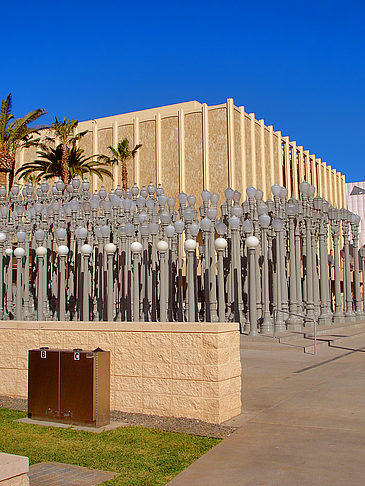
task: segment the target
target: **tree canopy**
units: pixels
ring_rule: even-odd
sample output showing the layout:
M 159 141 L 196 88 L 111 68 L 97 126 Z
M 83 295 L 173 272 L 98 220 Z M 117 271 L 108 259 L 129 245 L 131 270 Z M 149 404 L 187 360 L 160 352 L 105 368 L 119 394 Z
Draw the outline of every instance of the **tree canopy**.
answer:
M 28 147 L 38 143 L 38 139 L 34 138 L 34 134 L 39 134 L 38 129 L 27 126 L 46 113 L 46 111 L 42 109 L 33 110 L 23 117 L 15 119 L 14 115 L 11 113 L 12 107 L 12 97 L 10 93 L 6 99 L 1 101 L 0 124 L 0 172 L 4 172 L 9 174 L 9 191 L 14 183 L 15 167 L 15 162 L 17 150 L 23 147 Z
M 16 174 L 25 179 L 29 178 L 30 176 L 35 175 L 34 182 L 35 183 L 42 179 L 62 178 L 62 168 L 63 146 L 60 142 L 56 148 L 49 147 L 42 145 L 42 150 L 37 152 L 39 158 L 32 162 L 25 163 L 17 170 Z M 73 145 L 67 149 L 68 168 L 67 183 L 76 176 L 83 178 L 85 174 L 96 175 L 102 180 L 103 176 L 112 177 L 112 173 L 107 168 L 102 166 L 99 161 L 95 160 L 93 156 L 87 157 L 84 156 L 84 150 L 75 146 L 77 145 Z
M 106 155 L 99 155 L 99 160 L 103 161 L 107 165 L 111 164 L 112 165 L 116 164 L 121 163 L 122 173 L 122 187 L 125 192 L 128 186 L 128 174 L 127 167 L 126 163 L 128 159 L 134 158 L 139 148 L 142 147 L 142 144 L 138 144 L 133 148 L 129 148 L 129 141 L 127 138 L 123 138 L 117 145 L 117 148 L 110 146 L 108 148 L 112 154 L 110 156 Z

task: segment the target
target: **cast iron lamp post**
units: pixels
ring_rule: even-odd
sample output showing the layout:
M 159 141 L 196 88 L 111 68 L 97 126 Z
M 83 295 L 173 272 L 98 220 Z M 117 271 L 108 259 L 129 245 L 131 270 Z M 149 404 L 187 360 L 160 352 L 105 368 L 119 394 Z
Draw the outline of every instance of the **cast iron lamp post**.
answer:
M 140 257 L 143 249 L 142 244 L 136 241 L 129 246 L 133 254 L 133 318 L 134 322 L 139 322 L 140 318 L 139 311 L 140 313 L 139 290 L 139 271 Z
M 286 322 L 288 329 L 293 330 L 300 330 L 303 321 L 298 317 L 297 288 L 298 287 L 297 282 L 298 276 L 297 274 L 295 244 L 295 220 L 298 213 L 298 205 L 296 201 L 292 199 L 285 205 L 285 210 L 289 220 L 289 250 L 290 254 L 289 259 L 290 268 L 289 289 L 289 310 L 290 314 Z
M 332 206 L 328 210 L 328 216 L 330 221 L 332 234 L 334 257 L 334 279 L 335 301 L 335 308 L 333 316 L 333 322 L 338 324 L 344 322 L 344 317 L 341 294 L 340 281 L 341 283 L 340 266 L 339 237 L 340 235 L 340 211 Z
M 327 326 L 332 324 L 332 313 L 330 309 L 330 304 L 328 280 L 329 280 L 328 267 L 328 253 L 327 249 L 328 227 L 328 202 L 321 198 L 315 198 L 314 202 L 316 211 L 317 211 L 319 224 L 319 239 L 320 261 L 320 287 L 321 307 L 320 314 L 318 318 L 318 323 Z
M 201 228 L 203 232 L 204 238 L 205 247 L 206 275 L 205 281 L 208 286 L 209 303 L 207 308 L 208 320 L 212 322 L 218 322 L 216 295 L 216 280 L 215 265 L 214 238 L 214 234 L 212 234 L 211 230 L 214 226 L 210 218 L 204 217 L 201 221 Z M 208 213 L 206 209 L 205 214 Z
M 309 200 L 309 192 L 312 186 L 305 181 L 298 186 L 302 195 L 303 207 L 303 214 L 305 223 L 306 253 L 306 309 L 305 326 L 313 326 L 314 312 L 313 289 L 313 276 L 312 253 L 312 245 L 311 241 L 312 237 L 312 212 Z
M 263 255 L 262 274 L 262 285 L 263 307 L 263 319 L 261 325 L 261 334 L 268 334 L 272 335 L 273 331 L 273 321 L 270 315 L 269 287 L 269 278 L 268 255 L 268 250 L 267 233 L 271 220 L 270 216 L 267 214 L 261 214 L 258 219 L 259 224 L 262 230 L 262 236 L 261 247 Z
M 187 239 L 185 242 L 184 247 L 187 254 L 187 301 L 188 312 L 187 314 L 189 322 L 196 322 L 195 305 L 195 296 L 194 273 L 194 264 L 196 247 L 197 245 L 195 240 L 191 239 Z
M 359 251 L 361 260 L 362 278 L 362 282 L 363 300 L 363 311 L 365 314 L 365 287 L 364 289 L 365 281 L 365 246 L 362 246 Z
M 168 244 L 165 240 L 160 240 L 157 244 L 157 249 L 159 253 L 160 261 L 160 322 L 167 322 L 167 300 L 168 278 L 169 280 L 166 265 L 166 253 L 168 249 Z
M 280 266 L 280 253 L 282 250 L 280 246 L 280 233 L 283 228 L 283 222 L 280 218 L 276 218 L 272 221 L 272 225 L 275 232 L 275 242 L 276 248 L 275 255 L 276 277 L 276 281 L 273 283 L 276 287 L 276 318 L 274 326 L 275 326 L 275 333 L 282 332 L 286 330 L 286 326 L 281 312 L 282 308 L 282 299 L 281 284 L 280 280 L 281 278 L 279 266 Z
M 344 274 L 345 296 L 346 305 L 345 308 L 345 316 L 348 320 L 352 322 L 356 320 L 355 312 L 353 311 L 352 304 L 351 277 L 350 265 L 349 244 L 349 230 L 351 217 L 351 213 L 345 209 L 341 209 L 341 217 L 343 234 L 344 244 Z
M 245 319 L 243 313 L 242 284 L 242 276 L 241 278 L 242 271 L 240 261 L 240 247 L 239 228 L 240 220 L 235 216 L 229 217 L 229 226 L 231 229 L 231 239 L 232 245 L 231 250 L 232 254 L 231 265 L 231 280 L 233 312 L 235 321 L 240 323 L 240 325 L 244 324 Z
M 82 302 L 82 320 L 87 321 L 90 319 L 89 301 L 90 295 L 89 297 L 90 289 L 90 280 L 88 266 L 89 268 L 89 258 L 92 253 L 92 249 L 91 245 L 87 244 L 83 244 L 80 249 L 83 258 L 82 282 L 83 291 Z
M 215 247 L 217 252 L 218 258 L 218 304 L 219 322 L 225 322 L 226 318 L 225 299 L 224 275 L 223 260 L 223 254 L 227 246 L 227 240 L 221 237 L 220 237 L 215 240 Z
M 259 245 L 259 241 L 257 237 L 251 236 L 246 239 L 246 245 L 248 249 L 249 267 L 249 316 L 250 330 L 249 334 L 253 336 L 257 335 L 258 331 L 257 326 L 257 309 L 256 286 L 256 280 L 255 251 Z
M 359 225 L 361 220 L 360 216 L 356 214 L 351 214 L 351 230 L 353 242 L 353 254 L 354 262 L 353 277 L 354 295 L 355 311 L 356 315 L 362 317 L 363 313 L 361 307 L 360 283 L 359 266 L 359 250 L 358 246 L 359 244 L 358 240 L 359 236 Z
M 15 320 L 22 320 L 23 315 L 22 302 L 22 281 L 23 271 L 22 267 L 23 259 L 25 252 L 24 248 L 19 247 L 14 250 L 14 255 L 17 261 L 17 280 L 16 295 L 16 299 Z
M 38 288 L 37 317 L 38 322 L 44 320 L 44 273 L 43 269 L 44 265 L 44 259 L 47 254 L 47 249 L 43 246 L 37 246 L 36 253 L 38 261 Z

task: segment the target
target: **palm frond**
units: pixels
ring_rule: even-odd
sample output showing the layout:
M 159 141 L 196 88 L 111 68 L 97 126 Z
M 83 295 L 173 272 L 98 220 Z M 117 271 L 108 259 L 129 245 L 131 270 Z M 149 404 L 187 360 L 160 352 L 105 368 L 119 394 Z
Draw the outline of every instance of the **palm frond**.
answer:
M 10 120 L 11 120 L 15 117 L 9 112 L 11 112 L 12 104 L 12 99 L 11 92 L 4 101 L 3 99 L 1 103 L 0 124 L 0 141 L 3 142 L 5 138 L 6 130 L 8 124 Z
M 48 179 L 54 177 L 62 177 L 62 161 L 63 145 L 62 143 L 53 148 L 43 144 L 40 145 L 41 149 L 37 151 L 38 158 L 32 162 L 29 162 L 23 165 L 17 170 L 16 174 L 23 178 L 28 176 L 32 173 L 37 173 L 37 177 Z M 81 177 L 88 173 L 97 175 L 100 179 L 104 176 L 112 178 L 112 173 L 97 160 L 95 160 L 95 156 L 84 157 L 84 149 L 76 148 L 76 144 L 68 148 L 69 175 L 71 178 L 77 175 Z
M 142 147 L 142 144 L 137 144 L 131 152 L 132 157 L 136 157 L 135 156 L 139 148 Z

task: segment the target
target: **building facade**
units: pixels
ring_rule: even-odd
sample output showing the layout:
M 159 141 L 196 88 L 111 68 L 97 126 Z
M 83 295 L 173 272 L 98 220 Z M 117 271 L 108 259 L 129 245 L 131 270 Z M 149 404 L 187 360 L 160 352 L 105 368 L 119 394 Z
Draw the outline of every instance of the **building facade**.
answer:
M 263 190 L 266 199 L 271 197 L 270 185 L 277 183 L 288 188 L 289 195 L 298 198 L 298 183 L 305 179 L 316 187 L 319 195 L 327 199 L 336 207 L 346 206 L 345 176 L 306 149 L 266 124 L 263 119 L 257 120 L 254 113 L 246 113 L 244 107 L 236 107 L 232 99 L 227 99 L 226 103 L 212 106 L 194 101 L 79 122 L 79 131 L 87 130 L 87 135 L 79 142 L 87 156 L 95 154 L 108 154 L 108 146 L 117 144 L 124 136 L 134 145 L 138 143 L 143 144 L 135 158 L 128 161 L 129 186 L 136 182 L 139 187 L 146 185 L 151 181 L 155 184 L 161 183 L 168 193 L 176 196 L 181 191 L 198 196 L 204 188 L 221 195 L 228 185 L 245 195 L 246 188 L 251 185 Z M 121 181 L 121 167 L 113 167 L 113 181 L 104 179 L 103 183 L 107 190 Z M 36 159 L 36 148 L 29 148 L 20 153 L 18 164 Z M 92 189 L 98 188 L 101 184 L 95 177 L 92 183 Z
M 346 189 L 347 205 L 349 210 L 359 215 L 361 218 L 359 230 L 359 247 L 365 245 L 365 181 L 361 182 L 356 182 L 346 183 Z

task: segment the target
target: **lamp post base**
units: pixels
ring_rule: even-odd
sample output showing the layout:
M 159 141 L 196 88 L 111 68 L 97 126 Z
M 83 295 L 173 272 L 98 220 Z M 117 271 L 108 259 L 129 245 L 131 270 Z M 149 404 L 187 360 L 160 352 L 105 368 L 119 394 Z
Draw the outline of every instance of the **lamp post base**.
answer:
M 263 321 L 261 324 L 260 333 L 263 335 L 272 335 L 273 333 L 274 328 L 273 325 L 273 319 L 270 317 L 264 317 Z
M 312 319 L 316 319 L 315 315 L 309 315 L 311 316 L 306 316 L 304 319 L 304 327 L 307 328 L 313 328 L 314 326 L 314 320 Z
M 333 323 L 336 324 L 344 324 L 345 322 L 345 317 L 343 313 L 335 313 L 333 316 Z
M 282 321 L 279 321 L 277 320 L 274 327 L 275 333 L 276 334 L 280 333 L 281 332 L 285 332 L 287 330 L 285 322 L 281 320 Z
M 300 318 L 296 316 L 290 316 L 286 321 L 286 325 L 288 330 L 295 331 L 300 331 L 302 327 L 303 323 L 303 320 Z
M 318 324 L 321 326 L 331 326 L 332 324 L 332 315 L 329 313 L 322 313 L 318 318 Z
M 350 311 L 346 312 L 345 313 L 345 320 L 348 322 L 356 322 L 358 318 L 353 310 Z

